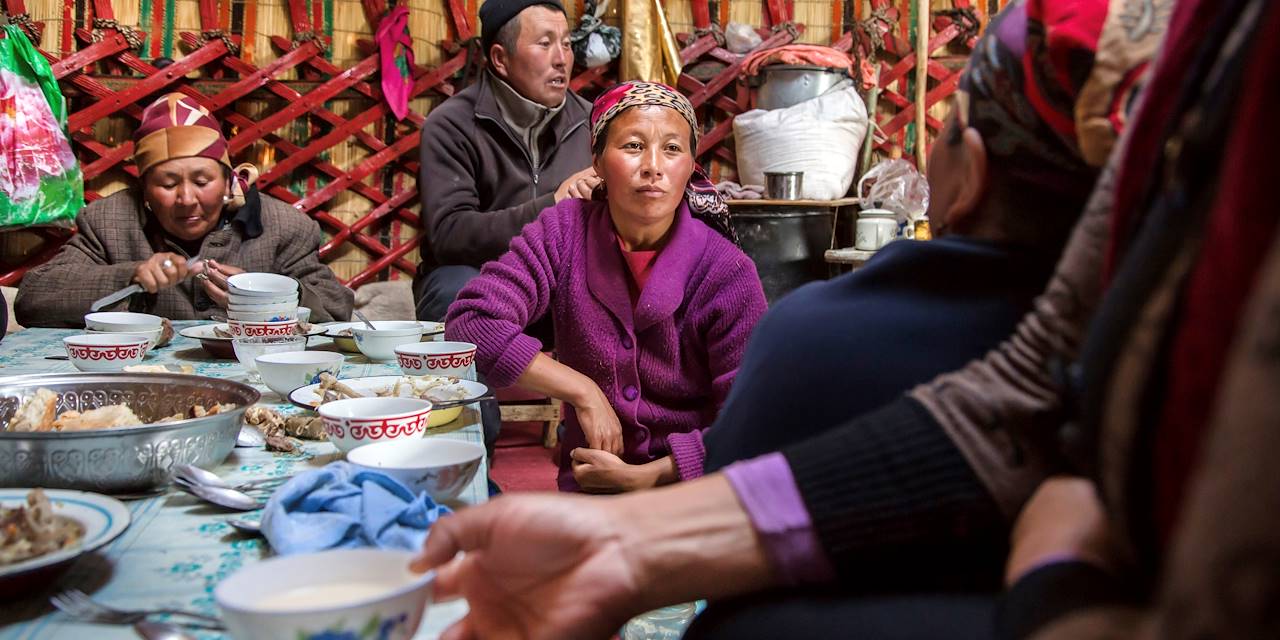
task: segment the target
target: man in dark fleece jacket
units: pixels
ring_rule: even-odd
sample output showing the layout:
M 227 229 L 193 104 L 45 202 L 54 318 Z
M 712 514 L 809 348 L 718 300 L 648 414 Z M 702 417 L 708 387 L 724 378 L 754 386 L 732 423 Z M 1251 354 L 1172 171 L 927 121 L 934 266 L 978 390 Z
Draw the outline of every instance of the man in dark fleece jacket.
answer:
M 440 321 L 460 289 L 479 272 L 480 266 L 506 252 L 509 241 L 544 209 L 567 197 L 587 197 L 598 182 L 590 165 L 588 116 L 591 104 L 567 89 L 574 59 L 569 42 L 569 26 L 559 0 L 489 0 L 481 6 L 482 44 L 490 64 L 478 81 L 432 110 L 422 129 L 419 184 L 424 235 L 421 248 L 422 260 L 413 286 L 418 319 Z

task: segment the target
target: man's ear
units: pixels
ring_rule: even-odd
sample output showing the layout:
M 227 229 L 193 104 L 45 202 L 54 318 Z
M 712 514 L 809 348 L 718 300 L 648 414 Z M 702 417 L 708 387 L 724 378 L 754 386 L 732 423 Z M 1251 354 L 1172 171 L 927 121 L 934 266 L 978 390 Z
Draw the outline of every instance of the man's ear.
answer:
M 988 188 L 989 172 L 988 158 L 981 132 L 972 127 L 967 127 L 962 134 L 961 143 L 963 179 L 958 182 L 957 195 L 947 213 L 948 226 L 958 230 L 973 222 L 972 215 L 977 211 L 985 196 Z
M 507 53 L 501 44 L 496 43 L 491 46 L 489 53 L 490 66 L 496 75 L 504 80 L 509 76 L 508 57 Z

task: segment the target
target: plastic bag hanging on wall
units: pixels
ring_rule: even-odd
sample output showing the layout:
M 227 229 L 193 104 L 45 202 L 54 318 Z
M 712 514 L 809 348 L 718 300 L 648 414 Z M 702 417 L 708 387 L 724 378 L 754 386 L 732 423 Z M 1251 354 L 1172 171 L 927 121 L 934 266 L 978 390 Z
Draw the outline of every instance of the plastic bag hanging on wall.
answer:
M 402 119 L 408 114 L 410 97 L 413 86 L 412 72 L 415 62 L 411 39 L 408 28 L 409 11 L 407 6 L 401 5 L 390 10 L 379 22 L 375 38 L 379 49 L 381 84 L 383 95 L 390 109 L 397 119 Z
M 0 41 L 0 229 L 42 225 L 71 226 L 78 212 L 83 206 L 83 177 L 66 132 L 66 103 L 48 63 L 18 26 L 4 26 L 4 39 Z
M 584 6 L 583 14 L 577 29 L 572 32 L 570 36 L 575 58 L 588 68 L 601 66 L 618 57 L 621 53 L 621 31 L 617 28 L 602 23 L 602 17 L 607 10 L 610 0 L 606 0 L 597 6 L 594 0 L 588 0 Z

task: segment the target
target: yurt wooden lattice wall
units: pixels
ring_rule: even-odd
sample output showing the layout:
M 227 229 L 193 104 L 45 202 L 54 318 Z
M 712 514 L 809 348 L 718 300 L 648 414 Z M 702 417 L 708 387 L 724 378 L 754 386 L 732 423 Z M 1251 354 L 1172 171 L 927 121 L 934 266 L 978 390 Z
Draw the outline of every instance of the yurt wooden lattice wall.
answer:
M 355 287 L 371 280 L 410 277 L 418 260 L 417 150 L 423 114 L 464 86 L 478 69 L 466 43 L 477 32 L 479 0 L 411 0 L 409 26 L 416 62 L 410 117 L 397 122 L 381 97 L 373 34 L 388 0 L 1 0 L 8 19 L 24 28 L 51 62 L 69 102 L 73 146 L 84 167 L 87 200 L 100 198 L 132 182 L 130 135 L 143 106 L 162 92 L 182 91 L 209 108 L 224 124 L 235 162 L 253 162 L 261 168 L 260 189 L 290 202 L 319 222 L 328 236 L 321 255 L 342 280 Z M 917 2 L 909 0 L 660 0 L 672 31 L 677 34 L 685 69 L 678 86 L 694 100 L 707 129 L 698 154 L 719 178 L 735 176 L 731 118 L 750 107 L 749 89 L 738 77 L 739 57 L 723 48 L 722 28 L 733 21 L 756 27 L 769 47 L 792 43 L 834 44 L 879 73 L 877 152 L 885 156 L 912 155 L 939 130 L 946 102 L 973 37 L 1007 0 L 934 0 L 925 16 L 930 31 L 924 115 L 915 108 Z M 71 230 L 33 229 L 6 233 L 0 240 L 0 284 L 16 285 L 28 268 L 52 256 Z M 574 88 L 590 96 L 615 80 L 617 61 L 601 68 L 575 70 Z M 583 12 L 583 0 L 566 1 L 572 25 Z M 613 0 L 604 21 L 616 24 L 621 1 Z M 156 68 L 163 57 L 175 60 L 171 67 Z

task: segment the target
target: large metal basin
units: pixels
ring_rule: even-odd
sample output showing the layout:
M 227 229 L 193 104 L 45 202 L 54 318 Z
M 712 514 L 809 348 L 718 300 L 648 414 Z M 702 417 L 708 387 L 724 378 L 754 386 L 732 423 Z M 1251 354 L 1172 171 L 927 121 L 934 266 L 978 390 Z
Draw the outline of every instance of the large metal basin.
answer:
M 851 79 L 844 70 L 823 67 L 802 65 L 774 65 L 762 66 L 762 78 L 756 99 L 756 108 L 768 110 L 786 108 L 822 95 L 843 83 L 851 83 Z
M 228 380 L 177 374 L 83 373 L 30 375 L 0 378 L 0 424 L 7 424 L 22 401 L 43 387 L 58 394 L 58 411 L 91 409 L 125 402 L 141 419 L 149 421 L 186 411 L 195 404 L 235 403 L 235 410 L 210 416 L 159 425 L 72 432 L 0 432 L 0 486 L 61 488 L 110 493 L 144 492 L 169 482 L 174 465 L 186 463 L 209 469 L 223 461 L 233 448 L 247 408 L 258 401 L 261 393 L 246 385 Z

